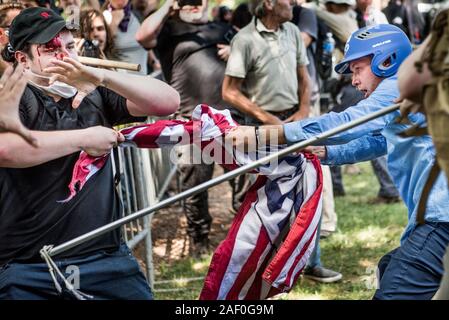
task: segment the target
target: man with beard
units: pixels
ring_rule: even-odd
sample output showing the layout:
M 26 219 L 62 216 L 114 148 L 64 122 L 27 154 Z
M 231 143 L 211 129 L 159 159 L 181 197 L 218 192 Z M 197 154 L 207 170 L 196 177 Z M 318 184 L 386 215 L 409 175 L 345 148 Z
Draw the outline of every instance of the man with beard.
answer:
M 148 17 L 142 24 L 135 37 L 145 48 L 155 48 L 159 56 L 165 80 L 181 94 L 181 105 L 177 117 L 181 119 L 189 119 L 195 106 L 201 103 L 206 103 L 217 109 L 224 109 L 225 105 L 221 97 L 221 89 L 226 62 L 219 60 L 217 46 L 227 42 L 224 36 L 230 27 L 219 23 L 209 22 L 207 14 L 208 1 L 181 0 L 177 2 L 173 0 L 167 0 L 160 9 Z M 207 190 L 186 200 L 184 209 L 188 220 L 188 233 L 190 237 L 191 248 L 194 255 L 199 256 L 208 251 L 208 237 L 212 219 L 209 213 L 208 198 Z M 211 179 L 213 172 L 213 164 L 206 164 L 202 161 L 191 161 L 190 157 L 192 149 L 188 146 L 181 149 L 183 155 L 179 166 L 181 173 L 181 189 L 186 190 Z

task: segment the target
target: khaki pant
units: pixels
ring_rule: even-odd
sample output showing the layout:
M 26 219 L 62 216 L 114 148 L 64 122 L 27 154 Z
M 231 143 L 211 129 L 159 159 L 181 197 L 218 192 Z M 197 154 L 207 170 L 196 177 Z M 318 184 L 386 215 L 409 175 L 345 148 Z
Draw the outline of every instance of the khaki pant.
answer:
M 323 193 L 322 214 L 321 231 L 333 232 L 336 231 L 337 223 L 337 215 L 335 211 L 334 197 L 333 192 L 333 188 L 331 174 L 329 166 L 322 166 L 323 178 Z
M 332 232 L 336 231 L 337 223 L 337 215 L 335 211 L 335 207 L 334 200 L 332 179 L 330 170 L 329 166 L 322 165 L 323 181 L 323 193 L 322 197 L 323 201 L 322 206 L 322 210 L 321 231 Z M 312 98 L 311 110 L 309 116 L 312 117 L 316 117 L 320 115 L 320 111 L 319 96 Z

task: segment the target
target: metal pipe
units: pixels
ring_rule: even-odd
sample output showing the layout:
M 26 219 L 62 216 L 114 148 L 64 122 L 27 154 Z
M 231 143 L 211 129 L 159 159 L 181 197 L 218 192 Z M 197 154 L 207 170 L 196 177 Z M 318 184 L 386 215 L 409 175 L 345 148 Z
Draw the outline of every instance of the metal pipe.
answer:
M 128 241 L 127 242 L 128 247 L 132 250 L 136 247 L 139 242 L 143 240 L 147 237 L 148 233 L 148 229 L 145 229 L 141 231 L 131 239 Z
M 157 196 L 157 201 L 160 201 L 161 199 L 164 195 L 167 190 L 172 179 L 176 173 L 177 171 L 177 164 L 175 164 L 171 169 L 168 175 L 159 191 L 158 195 Z
M 115 221 L 57 246 L 48 251 L 50 256 L 54 256 L 70 249 L 76 246 L 99 236 L 138 218 L 139 218 L 191 196 L 231 179 L 248 172 L 279 157 L 281 157 L 314 144 L 329 137 L 390 113 L 399 109 L 399 104 L 395 104 L 384 108 L 378 111 L 365 116 L 322 133 L 316 136 L 289 146 L 284 149 L 265 157 L 236 169 L 190 189 L 180 193 L 172 197 L 162 201 L 148 208 L 144 209 Z

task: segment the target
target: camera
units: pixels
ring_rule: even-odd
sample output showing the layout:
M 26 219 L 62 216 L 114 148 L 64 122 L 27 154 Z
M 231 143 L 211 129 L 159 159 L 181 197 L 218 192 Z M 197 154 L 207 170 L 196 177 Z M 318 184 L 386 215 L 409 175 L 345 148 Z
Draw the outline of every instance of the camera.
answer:
M 98 40 L 88 40 L 86 39 L 83 45 L 82 51 L 83 55 L 83 56 L 95 58 L 99 58 L 101 53 L 100 49 L 99 48 L 99 44 Z
M 189 5 L 192 6 L 201 6 L 202 4 L 202 0 L 179 0 L 177 1 L 180 8 L 183 8 L 181 7 Z

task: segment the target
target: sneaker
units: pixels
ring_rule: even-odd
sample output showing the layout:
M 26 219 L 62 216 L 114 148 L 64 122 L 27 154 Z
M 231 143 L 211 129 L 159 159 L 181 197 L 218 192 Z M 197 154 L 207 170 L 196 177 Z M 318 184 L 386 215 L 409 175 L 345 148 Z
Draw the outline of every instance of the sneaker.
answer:
M 320 232 L 320 239 L 324 239 L 330 237 L 328 236 L 332 235 L 333 232 L 332 231 L 322 230 Z
M 342 274 L 332 270 L 324 268 L 325 267 L 315 266 L 317 267 L 310 268 L 306 268 L 304 271 L 304 277 L 318 282 L 327 283 L 332 283 L 338 281 L 342 279 Z

